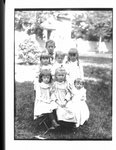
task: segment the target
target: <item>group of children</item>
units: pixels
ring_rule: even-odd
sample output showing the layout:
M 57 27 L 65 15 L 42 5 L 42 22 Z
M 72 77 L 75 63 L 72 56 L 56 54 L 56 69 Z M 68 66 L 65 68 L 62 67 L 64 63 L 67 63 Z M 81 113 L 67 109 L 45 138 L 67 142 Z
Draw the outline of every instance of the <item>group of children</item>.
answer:
M 50 119 L 52 124 L 52 128 L 54 129 L 59 126 L 60 126 L 58 122 L 59 121 L 74 122 L 76 127 L 78 127 L 84 124 L 85 121 L 88 120 L 89 116 L 89 111 L 88 107 L 86 103 L 86 90 L 84 87 L 84 79 L 83 68 L 80 63 L 79 61 L 79 57 L 78 52 L 76 48 L 73 48 L 69 49 L 68 55 L 64 54 L 63 51 L 57 51 L 54 53 L 55 46 L 55 42 L 51 40 L 50 40 L 46 42 L 46 50 L 41 53 L 39 67 L 38 65 L 38 70 L 36 73 L 36 77 L 34 81 L 35 100 L 34 109 L 34 119 L 44 114 L 48 114 L 49 118 Z

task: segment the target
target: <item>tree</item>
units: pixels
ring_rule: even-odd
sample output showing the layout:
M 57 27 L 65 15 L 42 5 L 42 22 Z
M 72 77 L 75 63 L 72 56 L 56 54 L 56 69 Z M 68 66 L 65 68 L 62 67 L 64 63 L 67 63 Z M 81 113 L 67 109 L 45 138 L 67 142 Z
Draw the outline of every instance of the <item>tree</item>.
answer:
M 105 39 L 112 39 L 112 11 L 97 11 L 91 12 L 92 11 L 88 12 L 87 13 L 88 32 L 87 33 L 88 35 L 91 34 L 96 37 L 97 37 L 98 40 L 102 40 L 103 41 Z
M 86 39 L 91 40 L 97 41 L 102 40 L 108 40 L 112 39 L 112 11 L 83 11 L 85 12 L 81 11 L 83 12 L 80 15 L 76 15 L 74 21 L 73 19 L 74 28 L 73 33 L 75 33 L 75 37 L 78 38 L 78 34 L 81 35 L 82 38 L 84 34 L 84 37 L 86 37 Z

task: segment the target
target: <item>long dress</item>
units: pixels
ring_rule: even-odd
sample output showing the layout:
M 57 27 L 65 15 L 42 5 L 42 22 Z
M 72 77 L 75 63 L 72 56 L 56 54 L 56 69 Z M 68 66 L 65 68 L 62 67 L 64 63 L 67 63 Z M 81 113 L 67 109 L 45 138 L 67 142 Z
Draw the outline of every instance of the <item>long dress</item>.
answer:
M 74 80 L 78 78 L 84 79 L 84 76 L 83 67 L 80 63 L 79 66 L 77 61 L 74 62 L 68 62 L 66 66 L 66 70 L 69 75 L 67 76 L 67 80 L 71 83 L 72 87 L 74 84 Z
M 67 103 L 66 102 L 65 100 L 70 101 L 72 96 L 71 91 L 71 89 L 67 82 L 60 82 L 62 83 L 55 81 L 57 82 L 55 82 L 53 87 L 54 91 L 51 97 L 54 101 L 57 100 L 56 102 L 57 104 L 56 115 L 57 113 L 57 119 L 60 121 L 72 122 L 76 122 L 75 118 L 72 112 L 72 111 L 69 110 L 67 106 L 63 107 L 60 106 Z
M 38 116 L 42 116 L 40 115 L 47 113 L 51 113 L 55 108 L 56 110 L 57 106 L 55 102 L 51 100 L 50 90 L 51 86 L 50 84 L 40 83 L 39 82 L 36 86 L 36 95 L 34 107 L 34 118 L 35 120 Z
M 78 90 L 75 88 L 74 87 L 73 92 L 74 96 L 73 97 L 71 102 L 70 100 L 67 104 L 67 107 L 73 112 L 76 118 L 76 127 L 80 127 L 78 126 L 85 124 L 83 123 L 89 119 L 89 116 L 90 114 L 88 106 L 86 102 L 86 90 L 84 87 Z

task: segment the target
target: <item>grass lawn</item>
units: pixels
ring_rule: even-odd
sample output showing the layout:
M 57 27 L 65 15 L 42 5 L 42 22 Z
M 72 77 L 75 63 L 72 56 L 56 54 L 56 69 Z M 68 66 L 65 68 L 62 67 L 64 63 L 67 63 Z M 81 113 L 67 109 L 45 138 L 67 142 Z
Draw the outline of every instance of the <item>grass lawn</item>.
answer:
M 82 126 L 76 129 L 67 124 L 63 124 L 63 126 L 58 128 L 58 129 L 50 131 L 46 134 L 47 139 L 72 140 L 112 140 L 112 71 L 111 64 L 109 68 L 108 66 L 112 61 L 111 59 L 107 58 L 102 59 L 98 58 L 94 59 L 94 58 L 89 59 L 84 57 L 80 58 L 85 62 L 89 62 L 93 65 L 85 66 L 84 67 L 84 72 L 86 77 L 91 78 L 91 77 L 100 79 L 100 81 L 96 81 L 86 80 L 85 88 L 87 89 L 87 102 L 90 112 L 90 117 L 88 121 Z M 38 125 L 37 121 L 33 121 L 33 116 L 34 100 L 33 83 L 30 81 L 26 82 L 18 83 L 20 82 L 15 82 L 15 104 L 14 102 L 15 108 L 15 115 L 14 122 L 15 126 L 14 131 L 15 129 L 15 136 L 14 134 L 15 139 L 34 139 L 34 136 L 43 133 L 44 129 L 44 127 L 39 128 Z M 94 62 L 95 63 L 99 65 L 103 64 L 106 67 L 94 66 Z

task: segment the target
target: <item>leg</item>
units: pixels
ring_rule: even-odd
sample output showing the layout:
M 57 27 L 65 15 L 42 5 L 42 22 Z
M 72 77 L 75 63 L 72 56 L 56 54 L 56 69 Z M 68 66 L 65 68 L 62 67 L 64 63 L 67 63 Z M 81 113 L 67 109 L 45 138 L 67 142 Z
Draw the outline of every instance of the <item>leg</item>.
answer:
M 55 128 L 59 126 L 60 126 L 56 121 L 55 117 L 53 113 L 53 112 L 49 114 L 49 117 L 52 123 L 52 126 Z

